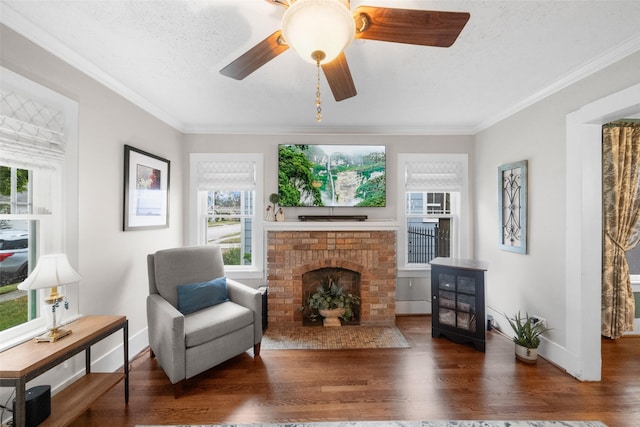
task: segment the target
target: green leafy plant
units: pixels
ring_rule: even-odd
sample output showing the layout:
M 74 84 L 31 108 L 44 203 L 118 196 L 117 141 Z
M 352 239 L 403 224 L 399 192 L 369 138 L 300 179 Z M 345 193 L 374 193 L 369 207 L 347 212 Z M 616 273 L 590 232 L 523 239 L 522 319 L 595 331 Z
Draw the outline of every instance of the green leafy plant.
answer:
M 274 211 L 275 213 L 278 204 L 280 200 L 280 198 L 279 194 L 275 193 L 271 193 L 269 197 L 269 201 L 272 203 Z
M 545 327 L 542 323 L 536 321 L 526 313 L 523 317 L 519 311 L 515 316 L 509 317 L 505 314 L 508 321 L 515 334 L 513 338 L 514 343 L 527 348 L 533 349 L 538 347 L 540 343 L 540 335 L 551 329 Z
M 312 313 L 310 317 L 315 318 L 314 310 L 320 310 L 344 308 L 345 312 L 341 317 L 346 320 L 351 319 L 354 315 L 354 306 L 360 305 L 360 298 L 350 293 L 344 292 L 343 287 L 338 284 L 338 277 L 333 275 L 328 275 L 322 282 L 322 284 L 316 288 L 316 292 L 307 297 L 306 306 L 301 307 L 302 312 L 308 308 Z

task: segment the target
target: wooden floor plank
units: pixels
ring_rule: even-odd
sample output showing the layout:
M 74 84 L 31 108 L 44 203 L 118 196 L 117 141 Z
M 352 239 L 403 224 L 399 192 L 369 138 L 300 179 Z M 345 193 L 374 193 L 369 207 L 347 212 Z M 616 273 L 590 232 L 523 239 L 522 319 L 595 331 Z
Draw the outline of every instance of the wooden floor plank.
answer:
M 111 389 L 74 422 L 73 427 L 132 426 L 139 424 L 193 424 L 368 420 L 504 419 L 553 420 L 599 420 L 611 427 L 636 427 L 640 418 L 640 338 L 630 337 L 616 341 L 602 340 L 603 380 L 599 382 L 580 382 L 544 359 L 532 366 L 514 360 L 512 341 L 494 332 L 488 333 L 486 353 L 479 352 L 470 346 L 455 344 L 445 338 L 432 339 L 429 316 L 402 316 L 397 319 L 398 326 L 413 347 L 406 349 L 347 350 L 262 350 L 260 358 L 253 359 L 250 351 L 188 381 L 183 397 L 175 401 L 171 384 L 155 360 L 150 359 L 148 352 L 133 362 L 130 377 L 131 393 L 128 407 L 124 405 L 122 384 Z

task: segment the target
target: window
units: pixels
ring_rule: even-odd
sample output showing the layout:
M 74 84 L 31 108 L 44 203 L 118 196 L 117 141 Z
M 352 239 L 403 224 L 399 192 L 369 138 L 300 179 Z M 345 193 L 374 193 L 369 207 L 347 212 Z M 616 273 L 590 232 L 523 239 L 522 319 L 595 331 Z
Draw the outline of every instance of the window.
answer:
M 625 252 L 629 268 L 632 291 L 633 291 L 635 301 L 634 330 L 630 334 L 640 334 L 640 244 Z
M 436 257 L 451 257 L 451 224 L 458 212 L 457 206 L 458 192 L 405 192 L 406 206 L 405 210 L 407 231 L 407 264 L 426 264 Z
M 31 213 L 32 199 L 30 190 L 31 184 L 30 176 L 31 172 L 27 169 L 21 169 L 0 164 L 0 213 L 7 214 Z
M 626 257 L 628 262 L 631 278 L 632 283 L 640 284 L 640 244 L 634 248 L 626 252 Z
M 33 268 L 39 256 L 46 253 L 66 252 L 72 263 L 77 259 L 77 182 L 77 103 L 24 78 L 0 66 L 2 76 L 0 91 L 0 292 L 5 294 L 0 310 L 3 314 L 0 320 L 0 350 L 42 329 L 46 323 L 40 313 L 39 293 L 35 291 L 25 292 L 15 289 Z M 72 317 L 77 314 L 77 287 L 67 287 L 66 291 L 72 303 L 67 316 Z
M 628 262 L 632 289 L 635 301 L 634 327 L 633 331 L 628 333 L 636 335 L 640 333 L 640 245 L 639 245 L 630 250 L 626 251 L 626 257 Z
M 401 268 L 424 268 L 434 257 L 459 257 L 466 254 L 466 241 L 467 231 L 465 226 L 467 191 L 467 155 L 399 154 L 399 170 L 404 172 L 403 179 L 399 179 L 399 194 L 403 195 L 404 202 L 399 213 L 401 224 L 398 254 Z
M 4 219 L 0 219 L 0 294 L 4 295 L 3 300 L 0 304 L 0 310 L 3 314 L 0 320 L 0 332 L 38 317 L 38 311 L 36 293 L 30 295 L 17 289 L 18 284 L 25 280 L 30 270 L 34 256 L 35 240 L 35 222 L 21 219 L 9 219 L 32 214 L 32 171 L 0 164 L 0 212 Z
M 213 190 L 207 192 L 207 219 L 206 244 L 219 244 L 222 248 L 223 258 L 225 266 L 252 265 L 253 242 L 252 227 L 255 215 L 255 191 L 217 191 Z
M 259 272 L 262 268 L 262 237 L 261 228 L 255 225 L 263 220 L 256 212 L 261 212 L 262 188 L 261 184 L 262 170 L 262 154 L 197 154 L 191 154 L 191 184 L 194 203 L 192 217 L 193 221 L 191 241 L 195 244 L 217 244 L 221 246 L 226 271 Z

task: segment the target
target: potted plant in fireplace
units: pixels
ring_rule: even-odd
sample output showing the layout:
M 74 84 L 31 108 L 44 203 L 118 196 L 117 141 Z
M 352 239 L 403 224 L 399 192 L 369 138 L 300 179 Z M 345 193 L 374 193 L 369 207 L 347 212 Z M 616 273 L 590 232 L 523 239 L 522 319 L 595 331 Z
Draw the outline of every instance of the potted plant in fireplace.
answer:
M 535 363 L 538 355 L 537 349 L 540 344 L 540 335 L 549 330 L 537 319 L 529 316 L 528 313 L 523 316 L 519 312 L 511 318 L 505 315 L 509 323 L 515 334 L 513 338 L 515 345 L 515 355 L 517 359 L 527 363 Z
M 354 306 L 360 305 L 360 297 L 344 291 L 343 287 L 339 285 L 337 276 L 332 275 L 328 275 L 316 289 L 316 292 L 307 297 L 306 306 L 301 307 L 301 310 L 309 309 L 311 317 L 315 322 L 316 312 L 324 318 L 323 323 L 324 326 L 341 326 L 340 317 L 346 321 L 352 319 L 355 313 Z

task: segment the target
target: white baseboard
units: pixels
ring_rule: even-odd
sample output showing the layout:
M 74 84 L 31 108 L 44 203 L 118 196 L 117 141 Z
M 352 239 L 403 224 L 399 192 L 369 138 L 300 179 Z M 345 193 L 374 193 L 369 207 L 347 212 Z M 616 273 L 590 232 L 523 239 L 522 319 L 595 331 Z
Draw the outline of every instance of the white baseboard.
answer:
M 396 314 L 431 314 L 431 305 L 430 301 L 396 301 Z
M 123 344 L 121 343 L 106 354 L 99 358 L 91 364 L 91 368 L 92 372 L 114 372 L 123 367 Z M 130 363 L 141 351 L 148 347 L 148 338 L 147 327 L 129 339 L 128 359 Z M 68 386 L 80 378 L 84 375 L 84 363 L 78 363 L 74 366 L 81 366 L 80 369 L 63 379 L 52 387 L 52 394 L 54 395 Z
M 123 366 L 123 345 L 121 342 L 120 344 L 98 359 L 92 362 L 92 370 L 96 372 L 114 372 Z M 145 328 L 133 336 L 129 336 L 129 344 L 128 353 L 129 361 L 133 360 L 137 354 L 138 354 L 148 346 L 148 335 L 147 328 Z

